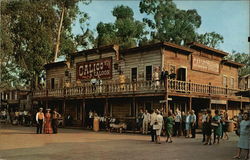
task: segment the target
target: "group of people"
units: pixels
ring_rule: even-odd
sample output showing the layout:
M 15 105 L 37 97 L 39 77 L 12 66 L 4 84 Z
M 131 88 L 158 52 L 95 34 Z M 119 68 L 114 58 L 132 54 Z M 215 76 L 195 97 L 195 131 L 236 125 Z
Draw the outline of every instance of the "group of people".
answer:
M 3 122 L 4 120 L 6 124 L 21 125 L 29 126 L 32 125 L 32 117 L 30 112 L 25 110 L 8 111 L 7 109 L 3 109 L 0 113 L 0 118 Z
M 52 133 L 56 134 L 58 131 L 58 118 L 62 117 L 61 116 L 56 110 L 55 108 L 52 113 L 51 110 L 52 109 L 46 109 L 46 113 L 43 112 L 43 108 L 40 108 L 38 112 L 36 114 L 37 130 L 37 132 L 35 133 L 40 134 L 44 133 L 47 134 L 52 134 Z
M 227 140 L 229 139 L 228 133 L 227 135 L 229 117 L 228 117 L 227 111 L 223 112 L 219 112 L 219 110 L 215 110 L 215 115 L 213 116 L 212 117 L 211 110 L 206 110 L 202 116 L 202 128 L 203 138 L 202 142 L 204 142 L 204 145 L 211 145 L 212 143 L 212 132 L 213 134 L 213 144 L 215 143 L 219 144 L 221 138 L 222 140 L 224 137 L 224 135 Z
M 142 128 L 142 134 L 148 134 L 148 128 L 150 128 L 151 136 L 153 142 L 160 143 L 160 136 L 162 133 L 166 135 L 167 139 L 166 142 L 168 142 L 172 143 L 172 136 L 178 136 L 183 135 L 187 137 L 188 138 L 195 138 L 195 133 L 196 123 L 197 119 L 194 111 L 192 110 L 186 113 L 184 112 L 181 113 L 178 108 L 174 114 L 171 110 L 167 114 L 163 114 L 163 110 L 152 110 L 151 114 L 146 110 L 144 111 L 141 109 L 138 115 L 138 122 L 139 128 Z

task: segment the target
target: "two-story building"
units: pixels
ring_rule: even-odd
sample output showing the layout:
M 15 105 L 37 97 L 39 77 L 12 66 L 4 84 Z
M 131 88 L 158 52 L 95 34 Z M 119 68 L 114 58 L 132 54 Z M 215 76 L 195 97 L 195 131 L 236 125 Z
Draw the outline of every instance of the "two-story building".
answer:
M 196 43 L 191 43 L 188 48 L 171 43 L 163 42 L 154 44 L 122 50 L 116 45 L 107 46 L 78 52 L 73 54 L 70 62 L 58 62 L 45 65 L 46 73 L 46 89 L 33 92 L 33 100 L 43 107 L 56 108 L 64 115 L 71 114 L 76 125 L 83 125 L 86 117 L 90 110 L 97 112 L 99 116 L 105 114 L 122 119 L 135 119 L 138 113 L 139 109 L 147 109 L 160 108 L 164 107 L 165 110 L 176 110 L 177 108 L 183 111 L 194 110 L 198 113 L 203 109 L 209 108 L 214 109 L 228 110 L 230 115 L 234 115 L 241 108 L 247 107 L 250 103 L 249 97 L 235 96 L 239 92 L 238 83 L 238 69 L 244 65 L 223 59 L 228 53 Z M 161 80 L 161 71 L 168 73 L 167 79 Z M 92 82 L 96 82 L 94 86 Z

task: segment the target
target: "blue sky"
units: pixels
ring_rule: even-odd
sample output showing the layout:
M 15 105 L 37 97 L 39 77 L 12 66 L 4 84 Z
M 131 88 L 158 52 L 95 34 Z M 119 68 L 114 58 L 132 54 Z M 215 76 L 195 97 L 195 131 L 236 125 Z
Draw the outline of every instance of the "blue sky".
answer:
M 202 23 L 201 27 L 197 31 L 200 33 L 211 32 L 215 31 L 217 33 L 221 34 L 224 38 L 224 43 L 219 46 L 219 49 L 223 50 L 230 53 L 234 50 L 241 52 L 250 53 L 250 44 L 247 40 L 247 37 L 250 36 L 250 10 L 249 12 L 250 5 L 250 1 L 246 0 L 212 0 L 208 1 L 200 0 L 185 0 L 181 1 L 173 1 L 176 3 L 178 8 L 187 10 L 188 9 L 196 9 L 198 13 L 202 18 Z M 126 1 L 118 0 L 120 1 L 98 0 L 93 0 L 89 5 L 85 5 L 79 4 L 80 10 L 81 10 L 89 14 L 90 18 L 88 22 L 91 29 L 95 31 L 96 25 L 101 21 L 106 23 L 109 22 L 114 22 L 115 18 L 113 17 L 111 12 L 115 6 L 123 4 L 128 6 L 132 8 L 134 12 L 135 19 L 140 20 L 147 15 L 142 15 L 139 11 L 139 1 L 132 0 Z M 81 31 L 78 22 L 76 21 L 73 27 L 73 34 L 81 34 Z

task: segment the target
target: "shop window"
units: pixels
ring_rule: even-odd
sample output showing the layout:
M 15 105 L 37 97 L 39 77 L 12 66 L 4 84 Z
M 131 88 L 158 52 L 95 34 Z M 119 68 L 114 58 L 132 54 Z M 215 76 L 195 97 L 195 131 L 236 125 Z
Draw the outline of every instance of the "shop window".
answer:
M 152 66 L 146 66 L 146 81 L 151 81 L 152 79 Z
M 137 80 L 137 68 L 135 67 L 136 68 L 131 68 L 131 78 L 133 82 L 136 82 Z

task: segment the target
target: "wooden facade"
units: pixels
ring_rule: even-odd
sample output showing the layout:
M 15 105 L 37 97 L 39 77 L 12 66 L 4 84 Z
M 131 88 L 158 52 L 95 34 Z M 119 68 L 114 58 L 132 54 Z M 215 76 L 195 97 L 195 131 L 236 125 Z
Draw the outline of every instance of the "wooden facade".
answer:
M 46 71 L 46 90 L 38 90 L 33 93 L 33 101 L 37 101 L 39 105 L 50 107 L 56 107 L 63 115 L 72 114 L 75 125 L 84 125 L 86 116 L 90 110 L 94 110 L 100 115 L 106 114 L 118 118 L 125 120 L 135 120 L 140 108 L 148 109 L 159 108 L 163 107 L 174 110 L 178 108 L 183 111 L 194 109 L 197 113 L 206 108 L 215 109 L 229 110 L 229 114 L 234 115 L 241 108 L 248 107 L 250 103 L 249 97 L 242 97 L 235 94 L 240 91 L 238 85 L 238 70 L 243 64 L 223 60 L 227 53 L 197 43 L 193 43 L 188 47 L 179 46 L 168 42 L 164 42 L 145 46 L 132 48 L 124 50 L 119 50 L 119 47 L 115 45 L 107 46 L 75 53 L 72 56 L 71 63 L 65 62 L 59 62 L 45 65 Z M 167 71 L 171 76 L 164 82 L 155 83 L 154 74 L 158 68 L 159 75 L 162 70 Z M 102 80 L 102 84 L 97 84 L 94 88 L 90 82 L 92 77 L 98 78 L 98 74 Z

